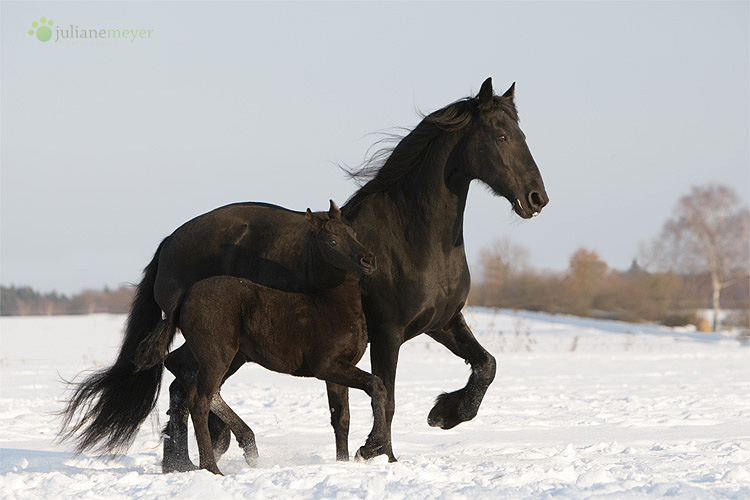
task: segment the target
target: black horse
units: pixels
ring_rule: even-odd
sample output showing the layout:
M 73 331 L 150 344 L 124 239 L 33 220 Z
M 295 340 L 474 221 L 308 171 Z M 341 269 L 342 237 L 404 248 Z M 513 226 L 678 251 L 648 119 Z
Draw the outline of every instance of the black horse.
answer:
M 194 382 L 183 380 L 183 384 L 190 387 L 188 401 L 198 443 L 201 468 L 220 474 L 213 451 L 208 423 L 209 408 L 221 417 L 232 430 L 244 451 L 246 461 L 253 466 L 258 455 L 253 432 L 228 406 L 219 395 L 219 388 L 230 365 L 237 355 L 274 371 L 300 376 L 313 376 L 327 382 L 363 390 L 371 397 L 374 417 L 373 430 L 357 454 L 367 459 L 390 451 L 385 422 L 385 387 L 380 379 L 355 367 L 367 348 L 368 341 L 359 285 L 360 275 L 375 272 L 375 257 L 357 239 L 350 226 L 343 222 L 338 208 L 333 204 L 327 218 L 306 212 L 311 229 L 308 241 L 310 267 L 330 273 L 327 267 L 339 271 L 342 280 L 341 285 L 311 293 L 290 293 L 262 286 L 242 278 L 227 276 L 216 276 L 202 280 L 191 287 L 165 326 L 148 337 L 136 363 L 138 369 L 146 369 L 160 361 L 179 327 L 198 365 Z
M 373 374 L 383 381 L 387 390 L 386 421 L 389 430 L 395 408 L 394 387 L 399 348 L 406 341 L 424 332 L 470 364 L 473 370 L 465 388 L 439 396 L 427 419 L 430 425 L 448 429 L 474 417 L 496 370 L 495 360 L 476 340 L 461 314 L 471 284 L 463 243 L 463 216 L 470 183 L 479 178 L 497 194 L 509 200 L 518 216 L 527 219 L 537 215 L 548 202 L 542 179 L 519 127 L 513 86 L 501 96 L 494 95 L 491 79 L 485 80 L 477 96 L 459 100 L 425 117 L 416 128 L 400 141 L 383 163 L 360 171 L 370 178 L 342 208 L 344 218 L 352 224 L 360 240 L 378 256 L 379 272 L 361 279 L 363 305 L 369 333 Z M 91 433 L 82 443 L 87 448 L 105 439 L 105 448 L 112 449 L 127 443 L 134 433 L 126 422 L 145 418 L 153 408 L 161 373 L 156 367 L 139 373 L 137 380 L 130 378 L 138 345 L 161 321 L 162 309 L 169 317 L 183 294 L 192 284 L 211 275 L 230 274 L 286 291 L 308 291 L 313 287 L 298 243 L 307 227 L 303 214 L 267 204 L 245 203 L 220 208 L 190 221 L 164 240 L 145 271 L 133 302 L 119 358 L 111 372 L 84 391 L 81 397 L 100 396 L 99 403 L 91 409 Z M 164 471 L 192 469 L 187 452 L 187 417 L 186 392 L 178 378 L 170 387 L 170 416 L 164 444 Z M 327 386 L 338 459 L 348 460 L 348 388 L 330 382 Z M 170 354 L 165 364 L 174 372 L 189 371 L 193 361 L 188 349 L 181 348 Z M 219 419 L 213 420 L 218 452 L 226 445 L 228 435 Z M 228 376 L 243 363 L 238 359 L 229 369 Z

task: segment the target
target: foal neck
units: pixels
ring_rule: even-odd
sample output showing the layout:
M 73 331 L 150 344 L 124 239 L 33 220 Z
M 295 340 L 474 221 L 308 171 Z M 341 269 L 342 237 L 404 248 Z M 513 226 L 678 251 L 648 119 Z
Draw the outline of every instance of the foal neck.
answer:
M 305 276 L 308 286 L 309 291 L 314 292 L 332 289 L 341 285 L 347 277 L 347 273 L 333 266 L 324 259 L 319 249 L 315 243 L 313 234 L 311 231 L 308 236 L 307 243 L 305 270 Z

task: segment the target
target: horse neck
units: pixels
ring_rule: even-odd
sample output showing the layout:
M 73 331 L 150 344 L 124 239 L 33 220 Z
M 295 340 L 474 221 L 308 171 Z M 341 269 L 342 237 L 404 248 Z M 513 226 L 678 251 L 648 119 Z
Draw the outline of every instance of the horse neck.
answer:
M 414 165 L 410 173 L 400 182 L 384 193 L 366 193 L 367 185 L 361 190 L 363 195 L 359 200 L 359 192 L 343 209 L 344 216 L 351 220 L 358 234 L 365 231 L 367 226 L 382 227 L 383 220 L 401 227 L 407 239 L 411 241 L 431 241 L 440 245 L 447 250 L 463 244 L 463 218 L 470 180 L 458 172 L 461 162 L 457 147 L 462 136 L 461 132 L 445 132 L 430 145 L 419 166 Z M 383 195 L 389 199 L 383 203 Z M 369 204 L 372 210 L 366 209 Z

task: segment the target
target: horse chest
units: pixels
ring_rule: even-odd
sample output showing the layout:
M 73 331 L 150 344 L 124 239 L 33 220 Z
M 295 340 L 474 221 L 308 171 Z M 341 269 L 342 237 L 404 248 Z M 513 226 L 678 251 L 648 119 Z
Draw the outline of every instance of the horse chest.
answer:
M 386 266 L 382 266 L 378 271 L 379 275 L 364 280 L 362 285 L 365 299 L 365 313 L 369 320 L 371 314 L 378 322 L 385 322 L 402 329 L 406 340 L 426 331 L 441 327 L 450 320 L 463 305 L 469 292 L 470 278 L 462 246 L 453 253 L 423 256 L 419 263 L 405 259 L 389 259 Z

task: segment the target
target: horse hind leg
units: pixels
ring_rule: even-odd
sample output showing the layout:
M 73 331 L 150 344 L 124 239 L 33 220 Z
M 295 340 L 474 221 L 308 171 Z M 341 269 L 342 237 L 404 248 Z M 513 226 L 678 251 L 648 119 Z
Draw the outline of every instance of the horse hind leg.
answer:
M 216 393 L 211 400 L 210 408 L 231 430 L 234 434 L 237 440 L 239 445 L 243 450 L 243 455 L 247 464 L 251 467 L 255 467 L 257 463 L 258 453 L 255 437 L 253 432 L 250 428 L 227 404 L 221 397 L 219 393 Z
M 164 439 L 162 469 L 163 473 L 178 472 L 183 472 L 197 469 L 190 459 L 188 453 L 188 430 L 187 423 L 189 416 L 187 401 L 187 395 L 183 385 L 185 382 L 176 379 L 170 386 L 170 408 L 168 412 L 169 420 L 163 432 Z

